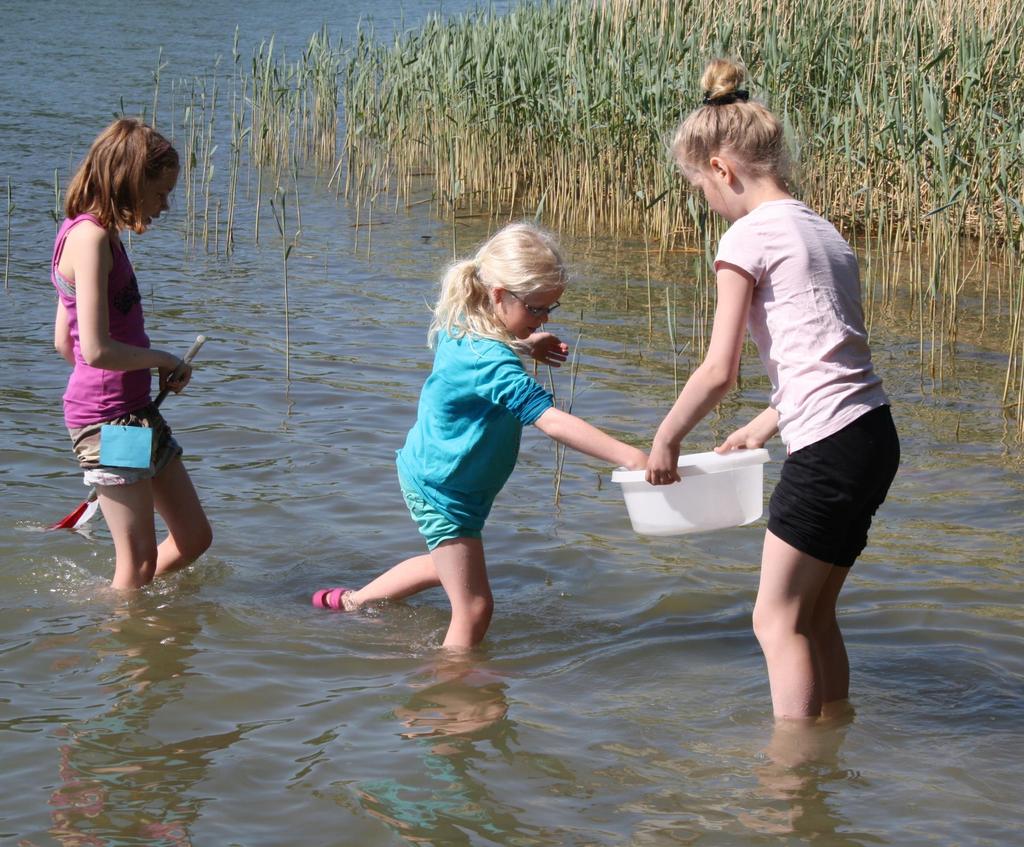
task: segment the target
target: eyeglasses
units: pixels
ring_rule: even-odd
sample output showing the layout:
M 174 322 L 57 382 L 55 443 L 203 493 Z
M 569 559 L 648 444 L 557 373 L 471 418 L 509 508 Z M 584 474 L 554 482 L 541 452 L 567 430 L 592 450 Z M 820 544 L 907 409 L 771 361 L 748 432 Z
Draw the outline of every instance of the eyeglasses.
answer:
M 526 303 L 520 297 L 510 290 L 505 289 L 507 293 L 519 302 L 529 314 L 535 317 L 546 317 L 560 306 L 560 302 L 556 300 L 555 302 L 547 306 L 533 306 Z

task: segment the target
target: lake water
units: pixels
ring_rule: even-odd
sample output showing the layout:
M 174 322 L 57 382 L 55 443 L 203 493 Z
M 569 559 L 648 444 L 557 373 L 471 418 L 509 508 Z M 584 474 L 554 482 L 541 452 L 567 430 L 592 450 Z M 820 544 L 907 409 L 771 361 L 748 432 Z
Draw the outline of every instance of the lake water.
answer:
M 461 661 L 439 654 L 448 610 L 441 591 L 353 617 L 313 610 L 308 596 L 318 586 L 359 584 L 422 546 L 399 495 L 393 465 L 431 361 L 424 337 L 436 276 L 451 254 L 452 228 L 421 207 L 383 214 L 369 242 L 346 205 L 310 180 L 303 184 L 302 237 L 290 260 L 290 379 L 286 379 L 281 248 L 267 211 L 260 245 L 252 243 L 252 203 L 242 203 L 237 249 L 231 258 L 184 247 L 180 209 L 132 245 L 154 344 L 183 351 L 199 331 L 208 335 L 190 390 L 165 405 L 215 529 L 214 547 L 197 565 L 125 602 L 109 597 L 113 546 L 100 518 L 84 533 L 42 532 L 85 496 L 62 430 L 60 399 L 68 370 L 52 348 L 53 293 L 48 279 L 54 168 L 63 179 L 122 100 L 130 113 L 151 102 L 157 52 L 163 47 L 164 80 L 203 74 L 230 51 L 236 24 L 243 58 L 265 37 L 296 53 L 324 22 L 346 39 L 369 8 L 381 33 L 443 5 L 426 1 L 362 3 L 203 3 L 3 4 L 4 63 L 0 68 L 0 191 L 11 179 L 14 201 L 8 286 L 0 292 L 2 505 L 0 517 L 0 842 L 21 845 L 785 845 L 1007 845 L 1020 836 L 1019 763 L 1024 750 L 1024 613 L 1021 453 L 999 408 L 1005 356 L 967 343 L 941 384 L 919 366 L 918 333 L 899 306 L 873 323 L 874 356 L 892 397 L 903 444 L 904 464 L 845 592 L 841 612 L 853 669 L 853 720 L 800 732 L 773 729 L 765 672 L 750 624 L 764 524 L 665 540 L 634 535 L 607 466 L 569 454 L 555 503 L 555 450 L 541 434 L 526 433 L 519 467 L 496 505 L 486 536 L 497 613 L 484 647 Z M 645 445 L 675 394 L 660 299 L 650 342 L 640 247 L 566 239 L 576 278 L 552 327 L 577 346 L 580 361 L 573 411 L 624 438 Z M 704 450 L 763 405 L 767 388 L 755 356 L 747 354 L 743 386 L 687 440 L 687 450 Z M 657 297 L 668 280 L 688 286 L 689 256 L 655 267 Z M 457 242 L 466 248 L 486 233 L 485 220 L 458 221 Z M 775 441 L 765 490 L 776 482 L 783 448 Z M 570 396 L 568 367 L 554 377 L 559 398 Z M 686 352 L 679 359 L 680 379 L 695 363 Z

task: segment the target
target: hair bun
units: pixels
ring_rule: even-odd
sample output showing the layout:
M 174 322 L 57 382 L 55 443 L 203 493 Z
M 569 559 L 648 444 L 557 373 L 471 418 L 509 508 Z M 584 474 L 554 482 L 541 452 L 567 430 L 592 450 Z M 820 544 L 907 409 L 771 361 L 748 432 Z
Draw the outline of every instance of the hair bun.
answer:
M 746 101 L 749 96 L 743 86 L 747 76 L 746 70 L 742 64 L 728 59 L 720 58 L 710 61 L 705 68 L 701 78 L 701 84 L 704 94 L 704 103 L 710 105 L 723 105 L 738 101 Z

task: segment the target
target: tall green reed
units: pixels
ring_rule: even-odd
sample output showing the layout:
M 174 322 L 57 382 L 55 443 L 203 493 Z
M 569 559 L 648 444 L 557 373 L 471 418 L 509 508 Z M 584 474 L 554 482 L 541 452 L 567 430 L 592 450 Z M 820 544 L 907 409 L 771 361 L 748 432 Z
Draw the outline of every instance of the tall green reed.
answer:
M 1024 91 L 1024 65 L 1019 36 L 1024 10 L 1008 0 L 873 0 L 854 2 L 738 0 L 726 14 L 711 0 L 544 0 L 498 15 L 486 10 L 453 20 L 436 17 L 384 44 L 361 32 L 344 67 L 346 191 L 355 204 L 389 190 L 411 204 L 418 175 L 433 174 L 436 211 L 447 219 L 468 208 L 486 209 L 499 218 L 532 213 L 542 205 L 545 222 L 565 231 L 640 237 L 663 258 L 679 246 L 708 246 L 667 152 L 667 134 L 701 98 L 696 83 L 708 57 L 725 54 L 742 59 L 752 71 L 752 89 L 781 117 L 798 152 L 797 194 L 836 223 L 865 255 L 865 303 L 874 312 L 905 296 L 916 310 L 922 371 L 942 379 L 960 337 L 988 334 L 1005 343 L 1020 283 L 1012 274 L 992 274 L 1010 251 L 1021 249 L 1021 236 L 1009 223 L 1009 198 L 1023 199 L 1024 161 L 1019 142 L 1024 124 L 1016 107 Z M 979 314 L 961 309 L 963 293 L 978 288 L 984 302 Z M 699 308 L 709 315 L 714 289 L 699 274 Z

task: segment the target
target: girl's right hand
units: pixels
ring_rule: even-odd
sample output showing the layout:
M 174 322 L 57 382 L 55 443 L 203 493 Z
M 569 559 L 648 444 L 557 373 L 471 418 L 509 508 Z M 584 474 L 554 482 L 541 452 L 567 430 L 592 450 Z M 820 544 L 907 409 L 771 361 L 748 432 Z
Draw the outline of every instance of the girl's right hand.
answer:
M 169 390 L 177 394 L 181 392 L 190 382 L 192 371 L 191 365 L 180 360 L 171 368 L 159 367 L 159 385 L 161 391 L 165 389 Z
M 656 437 L 650 451 L 646 466 L 645 480 L 652 485 L 667 485 L 680 480 L 678 472 L 679 445 L 662 442 Z

